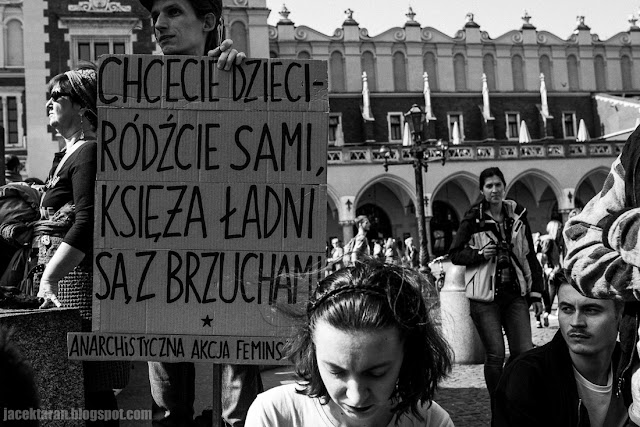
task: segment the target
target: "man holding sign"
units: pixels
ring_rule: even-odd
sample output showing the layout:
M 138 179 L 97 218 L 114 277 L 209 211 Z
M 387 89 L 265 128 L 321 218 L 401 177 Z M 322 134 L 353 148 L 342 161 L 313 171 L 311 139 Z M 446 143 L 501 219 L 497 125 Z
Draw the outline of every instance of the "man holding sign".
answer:
M 230 40 L 226 40 L 218 47 L 224 33 L 224 25 L 222 19 L 222 0 L 141 0 L 142 5 L 151 12 L 156 39 L 165 55 L 219 56 L 218 67 L 229 70 L 233 64 L 240 64 L 246 55 L 231 48 Z M 149 376 L 153 400 L 153 426 L 188 426 L 192 424 L 193 413 L 195 370 L 194 365 L 188 362 L 178 363 L 149 362 Z M 223 365 L 222 383 L 223 416 L 228 424 L 234 426 L 243 426 L 248 407 L 262 389 L 262 383 L 258 367 L 249 365 Z

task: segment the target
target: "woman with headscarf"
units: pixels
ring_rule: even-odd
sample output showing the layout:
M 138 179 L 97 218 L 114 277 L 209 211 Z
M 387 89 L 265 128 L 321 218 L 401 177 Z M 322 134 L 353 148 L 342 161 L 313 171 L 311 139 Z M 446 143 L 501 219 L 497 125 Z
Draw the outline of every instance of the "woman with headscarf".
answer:
M 55 128 L 64 140 L 65 146 L 54 158 L 53 164 L 44 188 L 45 192 L 41 200 L 41 220 L 37 222 L 34 231 L 34 246 L 38 246 L 38 265 L 36 279 L 39 284 L 38 297 L 43 299 L 41 308 L 57 306 L 76 308 L 80 310 L 83 331 L 91 331 L 92 287 L 92 258 L 94 211 L 94 190 L 96 177 L 97 159 L 96 129 L 97 123 L 97 79 L 95 69 L 86 68 L 66 72 L 51 78 L 48 87 L 50 96 L 46 106 L 50 125 Z M 113 390 L 123 388 L 129 380 L 129 362 L 84 362 L 85 394 L 85 409 L 117 409 L 117 404 Z M 91 425 L 118 425 L 117 421 L 97 423 Z

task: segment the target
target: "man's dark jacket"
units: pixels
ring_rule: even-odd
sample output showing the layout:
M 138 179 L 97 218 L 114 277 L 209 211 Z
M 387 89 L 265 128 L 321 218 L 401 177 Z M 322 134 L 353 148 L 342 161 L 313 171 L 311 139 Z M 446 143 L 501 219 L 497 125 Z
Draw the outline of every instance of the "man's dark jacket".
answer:
M 580 402 L 568 347 L 559 330 L 552 341 L 543 346 L 531 350 L 521 355 L 506 366 L 497 389 L 493 414 L 492 427 L 589 427 L 590 423 L 586 407 Z M 614 376 L 612 393 L 622 393 L 623 397 L 630 396 L 630 390 L 623 391 L 619 388 L 622 383 Z M 612 357 L 613 363 L 613 373 L 617 372 L 617 363 L 620 357 L 620 348 L 617 344 Z M 627 408 L 632 402 L 626 398 L 624 402 Z M 630 387 L 630 380 L 624 382 L 625 388 Z M 628 426 L 635 425 L 629 422 Z

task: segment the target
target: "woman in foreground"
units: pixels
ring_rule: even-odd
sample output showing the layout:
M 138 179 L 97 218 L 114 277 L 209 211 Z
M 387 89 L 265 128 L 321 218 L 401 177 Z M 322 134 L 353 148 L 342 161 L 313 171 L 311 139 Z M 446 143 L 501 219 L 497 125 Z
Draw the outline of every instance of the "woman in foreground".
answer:
M 296 335 L 286 348 L 287 357 L 295 366 L 300 382 L 277 387 L 259 395 L 249 410 L 246 425 L 255 426 L 318 427 L 347 426 L 389 427 L 427 426 L 431 427 L 454 426 L 449 416 L 432 398 L 438 384 L 450 370 L 452 354 L 439 329 L 434 308 L 436 301 L 428 283 L 415 270 L 369 261 L 338 271 L 321 281 L 310 300 Z

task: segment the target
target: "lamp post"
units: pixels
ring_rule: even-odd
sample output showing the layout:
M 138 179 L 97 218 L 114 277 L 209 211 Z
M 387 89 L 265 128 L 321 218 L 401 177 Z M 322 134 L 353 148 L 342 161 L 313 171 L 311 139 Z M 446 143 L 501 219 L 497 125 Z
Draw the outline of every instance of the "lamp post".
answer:
M 423 177 L 422 172 L 428 172 L 428 163 L 435 161 L 441 160 L 443 166 L 446 161 L 446 156 L 448 149 L 448 145 L 440 139 L 434 143 L 423 140 L 423 132 L 425 120 L 425 114 L 421 108 L 415 103 L 405 115 L 405 119 L 408 123 L 412 137 L 412 144 L 410 150 L 412 160 L 409 162 L 397 162 L 392 164 L 412 164 L 414 169 L 417 205 L 415 210 L 418 229 L 420 271 L 430 275 L 428 249 L 428 242 L 426 228 L 426 221 L 424 213 L 425 206 L 423 182 Z M 380 150 L 380 154 L 384 155 L 384 170 L 388 172 L 390 153 L 389 149 L 384 145 Z M 430 151 L 439 154 L 439 156 L 432 158 L 430 156 Z

